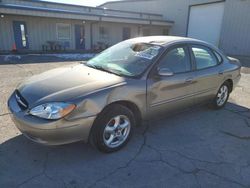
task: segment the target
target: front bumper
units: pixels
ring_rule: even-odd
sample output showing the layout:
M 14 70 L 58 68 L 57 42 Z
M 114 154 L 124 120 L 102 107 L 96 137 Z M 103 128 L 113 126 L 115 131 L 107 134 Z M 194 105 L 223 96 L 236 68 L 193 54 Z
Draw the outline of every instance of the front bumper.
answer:
M 8 107 L 12 115 L 11 116 L 17 128 L 28 138 L 35 142 L 47 145 L 58 145 L 70 143 L 82 140 L 86 142 L 88 141 L 89 134 L 94 121 L 96 116 L 89 117 L 82 119 L 72 120 L 68 120 L 64 118 L 57 120 L 47 120 L 35 117 L 29 114 L 25 110 L 23 111 L 19 106 L 17 102 L 14 94 L 13 93 L 8 101 Z

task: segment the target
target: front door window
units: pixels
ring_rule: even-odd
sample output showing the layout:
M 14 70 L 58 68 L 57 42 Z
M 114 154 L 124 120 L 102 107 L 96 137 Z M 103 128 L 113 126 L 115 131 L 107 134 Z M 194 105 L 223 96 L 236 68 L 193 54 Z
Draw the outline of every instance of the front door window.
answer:
M 190 59 L 189 57 L 187 48 L 179 47 L 180 48 L 175 48 L 171 50 L 164 56 L 159 65 L 159 68 L 163 68 L 171 70 L 174 73 L 180 73 L 187 72 L 191 70 L 191 64 L 189 59 Z

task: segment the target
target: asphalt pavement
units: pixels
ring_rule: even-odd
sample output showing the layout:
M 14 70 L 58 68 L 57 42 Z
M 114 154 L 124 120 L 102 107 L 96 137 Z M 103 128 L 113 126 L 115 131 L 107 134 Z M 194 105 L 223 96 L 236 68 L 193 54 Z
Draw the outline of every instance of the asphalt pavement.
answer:
M 67 187 L 137 187 L 172 187 L 188 187 L 192 188 L 201 187 L 224 187 L 228 188 L 245 187 L 250 187 L 250 72 L 247 66 L 243 68 L 242 78 L 239 84 L 231 95 L 229 102 L 224 109 L 214 110 L 207 106 L 200 106 L 166 117 L 160 117 L 144 123 L 140 126 L 127 146 L 119 152 L 108 154 L 100 153 L 89 145 L 81 142 L 62 146 L 43 146 L 27 140 L 16 128 L 10 117 L 6 103 L 9 96 L 20 82 L 33 75 L 60 66 L 72 66 L 78 62 L 54 62 L 50 63 L 31 63 L 27 64 L 19 63 L 11 63 L 0 66 L 0 184 L 0 188 L 19 187 L 42 187 L 46 188 Z

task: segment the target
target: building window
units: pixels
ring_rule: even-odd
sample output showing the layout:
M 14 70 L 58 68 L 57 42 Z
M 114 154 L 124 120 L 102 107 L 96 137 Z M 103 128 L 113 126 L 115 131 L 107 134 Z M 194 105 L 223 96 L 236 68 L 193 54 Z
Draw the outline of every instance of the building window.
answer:
M 57 24 L 57 39 L 60 40 L 69 40 L 70 38 L 71 33 L 71 29 L 70 24 L 65 24 L 59 23 L 61 24 Z
M 109 37 L 109 35 L 108 28 L 104 27 L 100 27 L 99 30 L 100 39 L 108 39 Z
M 27 43 L 26 32 L 24 24 L 20 24 L 21 36 L 22 41 L 22 45 L 24 48 L 27 47 Z
M 123 30 L 123 40 L 127 40 L 127 39 L 131 38 L 131 28 L 127 27 L 124 27 Z
M 169 30 L 167 29 L 163 29 L 163 33 L 161 34 L 165 35 L 169 35 Z

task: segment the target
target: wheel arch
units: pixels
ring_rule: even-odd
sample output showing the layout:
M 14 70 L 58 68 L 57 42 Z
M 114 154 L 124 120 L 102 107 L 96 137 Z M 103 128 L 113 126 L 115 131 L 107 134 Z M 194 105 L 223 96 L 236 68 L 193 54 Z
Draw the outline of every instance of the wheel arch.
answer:
M 118 104 L 126 107 L 130 110 L 131 110 L 134 115 L 136 123 L 136 126 L 139 126 L 141 124 L 142 120 L 142 114 L 138 106 L 134 103 L 130 101 L 124 100 L 119 100 L 121 101 L 116 101 L 109 104 L 105 106 L 102 110 L 97 116 L 91 128 L 89 135 L 89 142 L 93 142 L 92 138 L 92 134 L 95 129 L 95 124 L 98 120 L 101 114 L 102 114 L 109 108 L 113 105 Z
M 130 101 L 122 100 L 124 101 L 119 101 L 109 104 L 110 105 L 115 104 L 119 104 L 126 107 L 131 110 L 134 115 L 136 120 L 136 124 L 137 126 L 140 125 L 142 119 L 142 115 L 140 110 L 138 106 L 134 103 Z
M 226 79 L 224 83 L 228 83 L 230 87 L 229 90 L 230 88 L 230 94 L 232 92 L 233 88 L 233 80 L 231 79 L 227 79 L 227 81 Z

